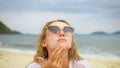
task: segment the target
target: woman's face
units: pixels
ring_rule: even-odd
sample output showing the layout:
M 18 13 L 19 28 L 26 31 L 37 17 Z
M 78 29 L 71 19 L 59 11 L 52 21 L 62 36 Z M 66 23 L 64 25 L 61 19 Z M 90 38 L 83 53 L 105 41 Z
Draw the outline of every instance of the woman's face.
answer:
M 47 29 L 46 34 L 46 38 L 44 43 L 48 50 L 49 49 L 55 49 L 57 47 L 64 47 L 68 49 L 70 49 L 72 45 L 72 33 L 63 33 L 65 32 L 61 29 L 64 29 L 64 27 L 71 27 L 65 23 L 61 22 L 55 22 L 49 25 L 50 26 L 56 26 L 60 28 L 60 32 L 56 33 L 51 32 L 49 29 Z

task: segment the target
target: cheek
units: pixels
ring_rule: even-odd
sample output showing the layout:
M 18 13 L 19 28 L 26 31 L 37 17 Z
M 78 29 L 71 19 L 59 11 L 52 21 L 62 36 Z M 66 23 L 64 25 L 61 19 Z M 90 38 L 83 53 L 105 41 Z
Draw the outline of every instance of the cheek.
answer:
M 52 48 L 54 48 L 56 44 L 57 37 L 54 35 L 55 36 L 51 35 L 47 35 L 46 39 L 47 43 L 47 47 Z
M 68 37 L 68 46 L 69 44 L 68 48 L 71 48 L 72 44 L 72 37 Z
M 54 43 L 55 42 L 57 38 L 55 37 L 49 36 L 48 38 L 47 36 L 47 41 L 50 43 Z

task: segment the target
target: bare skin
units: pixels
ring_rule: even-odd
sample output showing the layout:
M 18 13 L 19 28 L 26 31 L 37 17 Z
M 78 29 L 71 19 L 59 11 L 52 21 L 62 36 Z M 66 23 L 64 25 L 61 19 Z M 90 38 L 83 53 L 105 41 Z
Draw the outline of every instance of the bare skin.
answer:
M 69 64 L 65 64 L 68 63 L 67 57 L 66 56 L 68 55 L 66 51 L 66 49 L 59 47 L 58 48 L 57 47 L 49 58 L 48 61 L 47 61 L 41 57 L 38 57 L 40 63 L 42 68 L 69 68 Z
M 46 47 L 48 51 L 48 57 L 49 55 L 48 60 L 45 59 L 41 57 L 38 57 L 39 61 L 40 64 L 42 68 L 69 68 L 68 53 L 69 48 L 70 50 L 72 43 L 71 45 L 72 39 L 72 34 L 65 34 L 62 30 L 60 31 L 61 32 L 57 34 L 51 33 L 51 32 L 47 30 L 46 34 L 46 38 L 43 43 L 43 47 Z M 49 25 L 50 26 L 58 26 L 60 29 L 62 29 L 66 26 L 70 26 L 62 22 L 55 22 Z M 63 39 L 65 40 L 62 40 Z

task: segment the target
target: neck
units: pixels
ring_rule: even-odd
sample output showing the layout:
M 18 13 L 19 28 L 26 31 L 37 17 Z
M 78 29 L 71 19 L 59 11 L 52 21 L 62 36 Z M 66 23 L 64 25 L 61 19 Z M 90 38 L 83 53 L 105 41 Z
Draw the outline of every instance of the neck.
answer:
M 64 60 L 62 66 L 62 68 L 69 68 L 69 64 L 68 55 L 68 50 L 64 51 L 66 52 L 66 54 L 64 58 L 62 59 Z M 48 53 L 48 57 L 49 55 L 48 60 L 54 50 L 49 50 Z
M 68 50 L 66 50 L 67 53 L 64 59 L 62 60 L 64 60 L 63 63 L 63 67 L 61 68 L 69 68 L 69 64 L 68 55 Z

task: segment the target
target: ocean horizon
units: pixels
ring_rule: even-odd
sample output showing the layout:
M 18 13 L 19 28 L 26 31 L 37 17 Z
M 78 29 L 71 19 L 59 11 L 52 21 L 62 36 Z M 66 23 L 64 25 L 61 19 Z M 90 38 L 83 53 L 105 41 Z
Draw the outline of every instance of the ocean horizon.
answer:
M 85 57 L 98 58 L 116 59 L 120 59 L 120 35 L 89 35 L 91 34 L 86 35 L 82 34 L 84 35 L 75 34 L 75 39 L 77 48 L 80 55 L 84 57 L 85 55 Z M 12 34 L 14 35 L 0 35 L 0 50 L 12 51 L 19 52 L 25 52 L 34 54 L 36 52 L 38 41 L 39 35 L 26 34 L 22 34 L 18 35 L 16 34 Z

